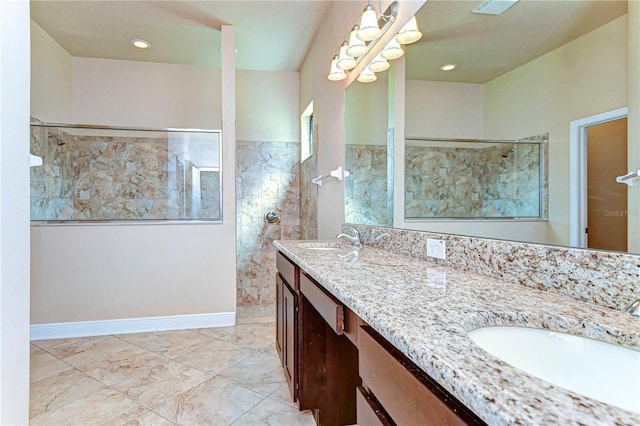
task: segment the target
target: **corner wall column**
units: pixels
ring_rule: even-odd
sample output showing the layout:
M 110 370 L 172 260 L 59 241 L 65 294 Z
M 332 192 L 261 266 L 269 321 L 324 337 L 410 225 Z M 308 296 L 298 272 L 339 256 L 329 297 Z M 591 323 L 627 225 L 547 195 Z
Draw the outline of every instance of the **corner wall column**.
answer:
M 222 219 L 230 231 L 230 235 L 225 236 L 225 244 L 229 244 L 228 251 L 236 254 L 236 204 L 235 200 L 236 188 L 236 118 L 236 78 L 235 55 L 235 38 L 234 27 L 229 25 L 222 25 L 221 29 L 222 55 L 221 77 L 222 87 L 221 93 L 222 103 L 222 155 L 224 167 L 222 180 L 223 188 L 223 206 Z M 232 285 L 236 286 L 237 277 L 235 268 L 233 268 Z M 234 306 L 238 305 L 235 301 L 236 295 L 234 290 Z

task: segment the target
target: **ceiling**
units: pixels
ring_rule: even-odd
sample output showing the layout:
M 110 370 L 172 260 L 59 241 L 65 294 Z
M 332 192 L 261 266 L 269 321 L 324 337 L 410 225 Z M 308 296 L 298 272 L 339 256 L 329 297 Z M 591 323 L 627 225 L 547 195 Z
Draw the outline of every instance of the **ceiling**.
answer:
M 240 69 L 275 71 L 298 71 L 303 63 L 305 55 L 332 1 L 328 0 L 282 0 L 188 1 L 112 1 L 108 0 L 72 1 L 31 1 L 31 17 L 59 44 L 72 56 L 157 62 L 220 67 L 221 25 L 234 25 L 237 51 L 236 66 Z M 136 37 L 152 42 L 152 48 L 144 50 L 132 47 L 128 41 Z
M 482 1 L 456 0 L 429 0 L 416 15 L 423 37 L 417 42 L 406 47 L 407 52 L 406 69 L 408 79 L 476 83 L 485 83 L 567 43 L 572 40 L 627 13 L 627 1 L 601 0 L 596 1 L 578 0 L 521 0 L 501 15 L 497 16 L 475 14 L 471 12 Z M 439 66 L 452 62 L 460 65 L 456 70 L 448 72 L 439 71 Z
M 31 2 L 31 17 L 72 56 L 158 62 L 220 67 L 221 25 L 228 24 L 235 27 L 237 53 L 236 66 L 240 69 L 275 71 L 299 71 L 309 47 L 333 0 L 147 1 L 118 1 L 104 0 L 66 1 L 43 0 Z M 407 47 L 407 78 L 438 81 L 485 83 L 542 55 L 626 13 L 627 1 L 603 0 L 521 0 L 500 16 L 480 15 L 471 12 L 482 0 L 429 0 L 416 15 L 423 35 L 421 40 Z M 153 43 L 152 49 L 143 50 L 132 47 L 128 41 L 139 37 Z M 459 69 L 447 73 L 440 71 L 438 66 L 450 62 L 458 63 Z

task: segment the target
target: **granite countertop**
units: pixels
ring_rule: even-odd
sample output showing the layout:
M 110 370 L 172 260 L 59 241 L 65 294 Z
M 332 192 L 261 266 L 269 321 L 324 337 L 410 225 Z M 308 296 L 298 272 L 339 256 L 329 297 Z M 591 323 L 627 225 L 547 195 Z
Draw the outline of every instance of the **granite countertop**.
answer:
M 275 241 L 274 245 L 439 383 L 490 425 L 531 424 L 640 425 L 640 415 L 569 391 L 532 376 L 496 358 L 476 345 L 467 335 L 467 331 L 487 325 L 521 325 L 555 330 L 586 336 L 640 350 L 640 319 L 624 313 L 541 291 L 433 264 L 368 246 L 360 250 L 344 245 L 341 251 L 312 250 L 308 247 L 338 243 L 323 241 Z

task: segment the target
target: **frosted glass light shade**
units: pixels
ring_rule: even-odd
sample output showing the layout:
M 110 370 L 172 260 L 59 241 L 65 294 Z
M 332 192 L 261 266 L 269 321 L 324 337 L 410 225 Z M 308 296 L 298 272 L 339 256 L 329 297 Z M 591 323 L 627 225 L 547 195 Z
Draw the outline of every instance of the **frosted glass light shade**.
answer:
M 349 40 L 349 45 L 346 51 L 347 55 L 356 58 L 360 56 L 365 52 L 367 47 L 364 41 L 358 38 L 357 35 L 359 28 L 356 24 L 352 29 Z
M 339 59 L 338 55 L 335 55 L 331 63 L 331 67 L 330 72 L 327 78 L 332 81 L 339 81 L 345 79 L 347 76 L 345 72 L 337 67 L 338 57 Z
M 360 23 L 360 29 L 358 30 L 357 37 L 361 40 L 366 41 L 370 41 L 374 39 L 380 35 L 381 31 L 378 25 L 378 19 L 377 14 L 374 8 L 369 3 L 365 8 L 362 15 Z
M 396 41 L 401 44 L 409 44 L 418 41 L 422 37 L 422 33 L 418 29 L 416 19 L 414 15 L 403 27 L 400 31 L 396 37 Z
M 372 61 L 369 65 L 368 67 L 371 71 L 376 72 L 381 72 L 387 70 L 390 66 L 386 59 L 384 59 L 379 53 Z
M 357 79 L 359 82 L 366 83 L 372 82 L 378 79 L 377 78 L 377 77 L 373 71 L 368 67 L 366 67 L 360 74 Z
M 400 44 L 393 37 L 385 47 L 381 53 L 382 57 L 388 60 L 396 59 L 402 56 L 404 52 Z
M 345 70 L 349 70 L 353 69 L 356 65 L 355 59 L 347 54 L 346 51 L 348 47 L 348 43 L 346 41 L 341 45 L 340 51 L 339 58 L 336 65 L 338 69 Z

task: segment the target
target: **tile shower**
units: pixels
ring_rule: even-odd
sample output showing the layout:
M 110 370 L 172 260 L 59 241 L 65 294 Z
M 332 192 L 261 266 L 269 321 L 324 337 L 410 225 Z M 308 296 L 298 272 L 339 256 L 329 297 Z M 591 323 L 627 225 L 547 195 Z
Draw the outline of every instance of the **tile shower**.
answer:
M 276 251 L 271 242 L 277 239 L 300 239 L 300 192 L 299 143 L 238 141 L 236 153 L 237 253 L 237 304 L 239 308 L 248 307 L 265 307 L 267 313 L 275 307 L 275 288 L 274 284 Z M 275 210 L 279 216 L 277 223 L 267 223 L 264 219 L 265 212 Z
M 31 168 L 31 219 L 35 221 L 75 221 L 174 220 L 219 220 L 221 207 L 219 132 L 174 132 L 85 127 L 66 127 L 35 124 L 31 128 L 31 152 L 43 158 L 43 166 Z

